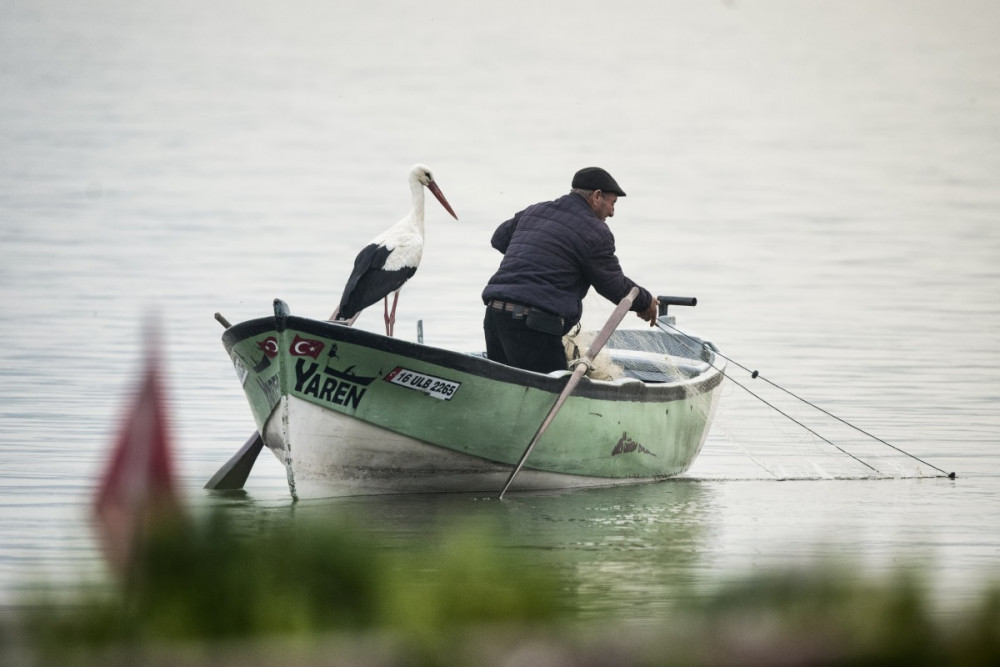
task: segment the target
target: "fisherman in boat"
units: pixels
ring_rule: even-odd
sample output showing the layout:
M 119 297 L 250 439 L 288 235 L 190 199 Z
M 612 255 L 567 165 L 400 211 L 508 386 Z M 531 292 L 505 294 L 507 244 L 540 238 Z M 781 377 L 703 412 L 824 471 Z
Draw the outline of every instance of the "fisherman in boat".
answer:
M 571 192 L 555 200 L 530 206 L 499 226 L 490 243 L 504 255 L 497 272 L 490 279 L 482 294 L 486 310 L 484 328 L 488 359 L 516 367 L 543 373 L 567 369 L 567 360 L 562 338 L 581 320 L 583 299 L 592 285 L 601 296 L 617 304 L 637 284 L 624 275 L 615 252 L 614 236 L 605 220 L 614 215 L 615 201 L 626 194 L 606 170 L 589 166 L 575 173 L 571 185 Z M 648 290 L 641 287 L 631 309 L 652 326 L 656 320 L 658 303 Z

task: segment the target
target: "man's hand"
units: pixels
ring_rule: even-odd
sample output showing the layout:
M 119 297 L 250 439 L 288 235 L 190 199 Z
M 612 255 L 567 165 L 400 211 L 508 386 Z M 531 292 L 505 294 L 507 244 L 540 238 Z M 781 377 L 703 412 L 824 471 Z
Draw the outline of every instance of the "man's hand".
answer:
M 651 327 L 655 325 L 658 312 L 659 301 L 654 297 L 651 300 L 650 305 L 643 311 L 637 312 L 637 316 L 643 320 L 649 322 Z

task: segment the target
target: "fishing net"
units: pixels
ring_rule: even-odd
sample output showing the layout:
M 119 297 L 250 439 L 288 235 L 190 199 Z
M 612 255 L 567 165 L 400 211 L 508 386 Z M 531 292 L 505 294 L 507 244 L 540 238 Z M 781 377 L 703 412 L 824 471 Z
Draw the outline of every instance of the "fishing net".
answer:
M 691 378 L 708 371 L 710 354 L 699 352 L 697 347 L 693 353 L 689 348 L 679 344 L 671 337 L 656 331 L 633 331 L 626 330 L 615 332 L 597 355 L 587 375 L 590 379 L 609 381 L 625 378 L 632 378 L 651 383 L 667 383 Z M 582 332 L 576 331 L 564 337 L 563 341 L 569 363 L 585 355 L 597 332 Z
M 711 479 L 764 479 L 789 480 L 840 479 L 895 479 L 950 476 L 950 474 L 791 392 L 739 364 L 697 336 L 676 328 L 673 317 L 661 318 L 656 328 L 620 329 L 613 334 L 595 364 L 593 379 L 635 378 L 647 382 L 676 382 L 706 372 L 710 366 L 726 367 L 725 377 L 708 440 L 688 477 Z M 574 344 L 582 357 L 594 333 L 578 332 L 567 343 L 568 356 Z
M 946 476 L 943 471 L 875 437 L 868 435 L 851 425 L 787 396 L 781 391 L 754 381 L 751 387 L 734 372 L 730 367 L 709 438 L 698 461 L 689 474 L 699 478 L 801 480 L 824 479 L 895 479 Z
M 586 374 L 588 378 L 596 380 L 611 381 L 625 376 L 623 367 L 613 361 L 608 347 L 604 347 L 597 354 Z M 582 358 L 587 352 L 596 335 L 593 331 L 583 332 L 578 324 L 571 333 L 563 337 L 563 343 L 567 358 L 569 363 Z
M 725 381 L 709 439 L 699 460 L 716 465 L 698 465 L 697 476 L 744 479 L 761 477 L 780 480 L 843 479 L 895 479 L 949 476 L 946 472 L 855 425 L 820 406 L 793 393 L 733 360 L 728 358 Z M 663 328 L 675 341 L 687 337 L 679 330 L 669 325 Z M 720 352 L 716 362 L 720 367 L 724 355 Z

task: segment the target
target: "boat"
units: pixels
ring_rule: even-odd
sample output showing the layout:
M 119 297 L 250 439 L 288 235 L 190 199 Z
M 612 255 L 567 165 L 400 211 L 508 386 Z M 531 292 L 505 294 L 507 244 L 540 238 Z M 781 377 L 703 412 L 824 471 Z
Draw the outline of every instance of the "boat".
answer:
M 222 338 L 265 444 L 286 468 L 289 491 L 294 499 L 372 494 L 449 492 L 494 493 L 500 490 L 569 380 L 570 370 L 543 374 L 510 367 L 490 360 L 482 352 L 459 352 L 387 336 L 333 322 L 293 316 L 284 301 L 274 300 L 273 315 L 228 326 Z M 705 443 L 719 399 L 726 364 L 713 343 L 677 328 L 662 303 L 656 328 L 615 330 L 601 353 L 615 371 L 604 380 L 583 376 L 553 418 L 510 487 L 511 491 L 563 489 L 653 482 L 677 476 L 689 468 Z

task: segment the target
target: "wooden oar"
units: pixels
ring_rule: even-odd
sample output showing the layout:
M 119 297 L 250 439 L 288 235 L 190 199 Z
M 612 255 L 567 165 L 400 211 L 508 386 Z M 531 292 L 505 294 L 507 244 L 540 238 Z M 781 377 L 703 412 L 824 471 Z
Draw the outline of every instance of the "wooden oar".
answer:
M 635 286 L 618 305 L 607 322 L 592 342 L 583 358 L 577 361 L 569 380 L 546 417 L 538 429 L 499 494 L 498 499 L 502 499 L 517 474 L 523 466 L 527 458 L 570 394 L 574 391 L 580 380 L 590 368 L 595 358 L 631 307 L 640 290 Z
M 242 489 L 259 454 L 264 444 L 263 440 L 259 432 L 255 431 L 236 454 L 227 461 L 212 477 L 206 484 L 204 488 L 212 490 L 235 490 Z M 230 323 L 219 313 L 215 313 L 215 318 L 226 328 L 230 328 Z

